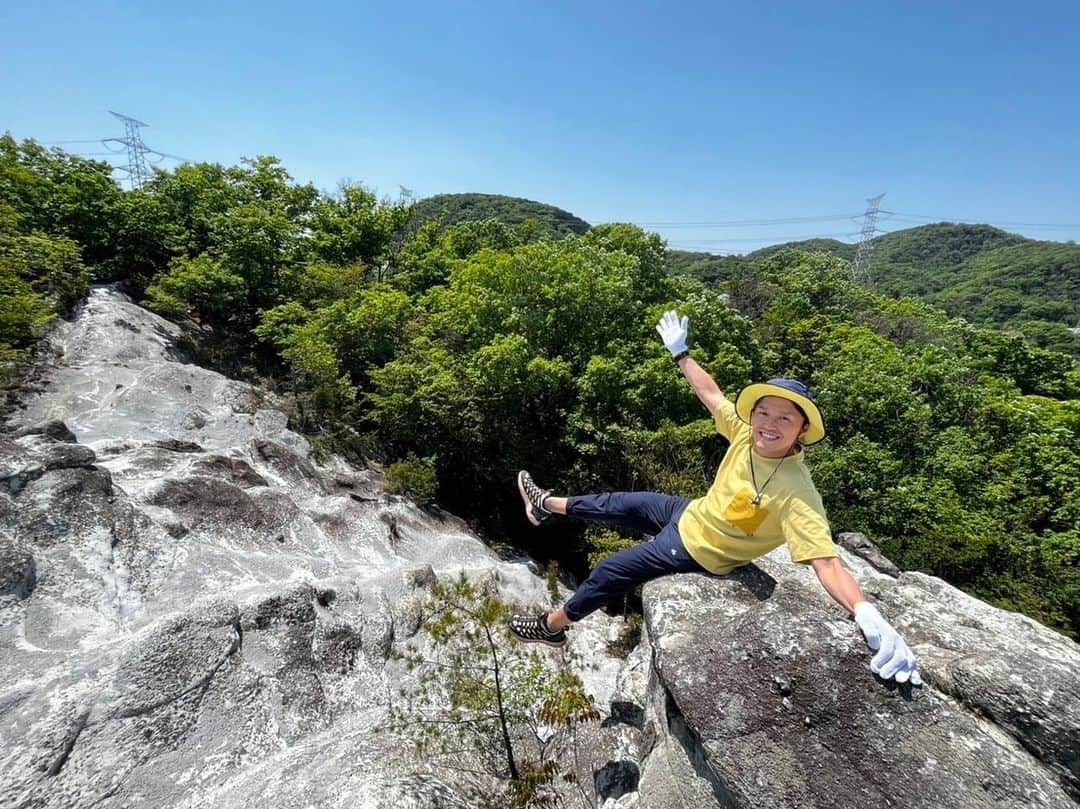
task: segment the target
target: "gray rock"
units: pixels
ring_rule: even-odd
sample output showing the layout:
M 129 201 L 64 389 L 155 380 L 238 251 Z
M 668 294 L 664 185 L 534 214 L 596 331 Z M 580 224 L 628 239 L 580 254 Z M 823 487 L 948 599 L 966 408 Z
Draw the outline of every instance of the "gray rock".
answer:
M 0 533 L 0 600 L 10 596 L 16 599 L 24 599 L 29 596 L 36 582 L 36 565 L 32 553 L 23 545 Z
M 116 518 L 116 509 L 111 476 L 107 470 L 84 468 L 63 468 L 40 476 L 28 482 L 16 499 L 19 506 L 15 535 L 30 546 L 46 548 L 59 543 L 82 543 L 96 529 L 110 530 Z
M 257 438 L 252 443 L 253 453 L 270 467 L 282 480 L 294 485 L 309 487 L 321 493 L 325 493 L 327 488 L 321 476 L 310 461 L 288 446 L 265 438 Z
M 88 467 L 92 466 L 97 459 L 96 454 L 91 448 L 73 443 L 57 443 L 43 448 L 41 455 L 41 466 L 46 471 L 69 468 Z
M 220 455 L 210 455 L 198 458 L 192 465 L 191 470 L 196 474 L 220 478 L 243 488 L 264 487 L 269 485 L 267 479 L 256 472 L 248 462 L 242 459 L 225 457 Z
M 1029 752 L 1037 737 L 1010 738 L 999 725 L 952 701 L 931 687 L 913 688 L 879 681 L 867 671 L 868 653 L 856 628 L 804 572 L 775 561 L 775 555 L 725 577 L 683 576 L 657 580 L 645 589 L 646 616 L 660 685 L 668 698 L 667 715 L 685 724 L 685 732 L 676 734 L 692 751 L 718 805 L 742 807 L 864 807 L 870 805 L 1001 807 L 1071 807 L 1067 779 L 1054 757 L 1075 733 L 1074 712 L 1080 689 L 1076 681 L 1080 649 L 1067 650 L 1051 630 L 1035 630 L 1043 647 L 1026 662 L 1002 658 L 1000 667 L 979 666 L 985 681 L 1004 691 L 1012 684 L 1012 713 L 1030 710 L 1040 688 L 1059 688 L 1067 695 L 1055 697 L 1061 725 L 1047 730 L 1043 761 Z M 899 627 L 921 655 L 924 674 L 933 684 L 942 681 L 938 658 L 923 652 L 933 635 L 909 613 L 910 621 Z M 1034 672 L 1062 653 L 1073 667 L 1058 667 L 1046 678 Z M 979 640 L 999 654 L 1002 645 L 988 632 Z M 942 622 L 927 590 L 921 601 Z M 1024 677 L 1035 677 L 1030 688 L 1015 688 Z M 990 688 L 979 697 L 993 702 Z
M 76 443 L 76 437 L 63 421 L 53 419 L 42 423 L 20 428 L 12 434 L 16 438 L 33 435 L 43 435 L 61 442 Z
M 217 526 L 225 524 L 238 525 L 257 532 L 269 528 L 272 523 L 246 491 L 238 486 L 219 478 L 203 475 L 193 475 L 185 478 L 163 480 L 148 493 L 144 501 L 151 505 L 166 507 L 182 518 L 189 526 Z
M 837 537 L 838 544 L 865 560 L 877 570 L 891 576 L 896 577 L 900 575 L 900 570 L 893 562 L 883 555 L 879 548 L 862 533 L 854 532 L 841 532 Z

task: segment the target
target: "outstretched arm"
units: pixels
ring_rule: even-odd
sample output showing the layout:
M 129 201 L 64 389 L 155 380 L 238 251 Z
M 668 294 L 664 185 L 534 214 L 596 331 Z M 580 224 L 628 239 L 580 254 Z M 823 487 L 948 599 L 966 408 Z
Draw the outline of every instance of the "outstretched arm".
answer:
M 678 361 L 679 366 L 698 398 L 708 410 L 711 415 L 726 397 L 712 377 L 690 356 L 686 355 Z
M 664 343 L 678 363 L 680 368 L 699 399 L 712 415 L 725 397 L 723 392 L 712 378 L 687 352 L 688 325 L 689 317 L 684 315 L 681 320 L 675 310 L 668 310 L 662 317 L 656 328 Z
M 828 594 L 852 615 L 857 604 L 867 601 L 858 584 L 843 565 L 838 557 L 812 559 L 811 564 L 820 582 Z
M 922 685 L 922 680 L 917 668 L 917 659 L 898 632 L 888 623 L 874 605 L 868 602 L 857 583 L 837 557 L 813 559 L 811 563 L 820 582 L 831 597 L 852 614 L 870 649 L 876 652 L 870 664 L 871 671 L 886 680 L 893 678 L 900 684 L 909 681 L 914 685 Z

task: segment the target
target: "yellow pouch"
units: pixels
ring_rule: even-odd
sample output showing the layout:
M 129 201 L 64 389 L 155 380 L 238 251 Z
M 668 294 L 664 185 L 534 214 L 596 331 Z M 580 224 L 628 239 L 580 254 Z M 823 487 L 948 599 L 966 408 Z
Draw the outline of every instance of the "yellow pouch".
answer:
M 753 502 L 753 497 L 748 490 L 743 490 L 737 494 L 726 508 L 723 516 L 731 523 L 742 530 L 748 535 L 752 535 L 767 517 L 767 511 Z

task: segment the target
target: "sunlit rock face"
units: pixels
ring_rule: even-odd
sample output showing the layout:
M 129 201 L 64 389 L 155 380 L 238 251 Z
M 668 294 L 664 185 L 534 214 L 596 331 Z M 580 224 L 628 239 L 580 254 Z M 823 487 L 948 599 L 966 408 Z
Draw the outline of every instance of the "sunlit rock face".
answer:
M 410 676 L 394 653 L 407 643 L 422 643 L 421 607 L 433 582 L 463 570 L 512 601 L 548 604 L 546 585 L 525 563 L 500 558 L 450 515 L 429 513 L 383 493 L 378 474 L 334 460 L 318 461 L 304 438 L 288 430 L 285 416 L 247 386 L 188 363 L 177 347 L 178 329 L 107 289 L 95 289 L 78 317 L 53 334 L 54 360 L 0 439 L 0 807 L 277 807 L 281 809 L 477 807 L 495 793 L 492 781 L 431 766 L 385 726 L 387 707 Z M 868 673 L 869 654 L 854 624 L 825 596 L 807 568 L 791 564 L 782 549 L 727 577 L 687 575 L 661 579 L 644 587 L 647 632 L 626 661 L 605 652 L 619 624 L 598 613 L 572 629 L 571 644 L 603 718 L 578 730 L 576 748 L 561 751 L 578 782 L 560 785 L 563 806 L 638 807 L 1066 807 L 1080 794 L 1080 648 L 1025 618 L 991 608 L 928 576 L 897 572 L 864 538 L 846 537 L 844 561 L 920 654 L 926 688 L 893 688 Z
M 654 680 L 651 695 L 657 717 L 695 765 L 695 785 L 722 806 L 756 808 L 804 806 L 861 809 L 871 806 L 935 807 L 1072 807 L 1080 792 L 1080 646 L 1025 617 L 995 609 L 936 579 L 918 573 L 882 574 L 875 563 L 845 553 L 845 563 L 917 652 L 928 687 L 917 688 L 883 682 L 867 671 L 868 653 L 855 624 L 825 595 L 808 568 L 790 563 L 783 548 L 726 577 L 687 576 L 662 579 L 645 588 L 647 627 L 654 650 Z
M 63 324 L 52 337 L 55 359 L 0 441 L 0 805 L 5 807 L 178 806 L 469 806 L 467 790 L 452 789 L 418 763 L 393 734 L 378 730 L 407 673 L 391 652 L 417 636 L 421 604 L 436 577 L 464 571 L 516 601 L 547 603 L 546 586 L 524 563 L 502 560 L 451 516 L 433 514 L 383 494 L 377 474 L 335 461 L 319 463 L 305 439 L 287 429 L 285 415 L 261 404 L 250 387 L 187 363 L 176 347 L 177 328 L 106 289 L 96 289 L 75 321 Z M 601 692 L 614 667 L 601 663 L 592 684 Z

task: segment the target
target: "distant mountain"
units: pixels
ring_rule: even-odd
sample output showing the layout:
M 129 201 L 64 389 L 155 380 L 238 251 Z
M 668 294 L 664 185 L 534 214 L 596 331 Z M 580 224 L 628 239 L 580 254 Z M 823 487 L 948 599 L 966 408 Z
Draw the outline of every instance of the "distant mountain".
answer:
M 986 225 L 955 224 L 942 222 L 893 232 L 873 239 L 869 272 L 874 285 L 879 292 L 893 296 L 908 295 L 926 297 L 947 289 L 968 275 L 964 267 L 968 260 L 999 248 L 1021 245 L 1036 246 L 1039 242 Z
M 560 208 L 526 199 L 501 195 L 470 193 L 455 194 L 440 194 L 418 201 L 414 207 L 413 222 L 417 226 L 433 219 L 438 219 L 449 225 L 467 221 L 495 219 L 509 225 L 515 225 L 531 220 L 539 224 L 540 233 L 558 238 L 574 234 L 581 235 L 589 230 L 589 223 Z
M 892 297 L 914 296 L 979 325 L 1020 331 L 1034 343 L 1080 357 L 1080 336 L 1069 329 L 1080 321 L 1080 244 L 1037 241 L 986 225 L 955 224 L 942 222 L 889 233 L 873 239 L 869 270 L 873 290 Z M 752 266 L 785 249 L 828 253 L 852 262 L 857 246 L 830 239 L 811 239 L 771 246 L 740 256 L 723 256 L 669 250 L 668 267 L 673 272 L 692 275 L 710 283 L 723 283 L 749 271 Z
M 743 255 L 723 255 L 675 250 L 669 250 L 667 254 L 667 265 L 670 273 L 690 275 L 711 284 L 720 283 L 734 279 L 746 271 L 747 266 L 758 263 L 785 249 L 792 249 L 807 252 L 824 252 L 850 261 L 854 259 L 856 246 L 832 239 L 808 239 L 773 245 Z
M 837 256 L 849 261 L 854 261 L 857 245 L 841 242 L 835 239 L 821 238 L 814 238 L 798 241 L 788 242 L 783 244 L 766 247 L 752 252 L 745 256 L 752 261 L 761 261 L 785 249 L 793 249 L 808 252 L 822 252 Z

